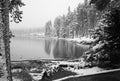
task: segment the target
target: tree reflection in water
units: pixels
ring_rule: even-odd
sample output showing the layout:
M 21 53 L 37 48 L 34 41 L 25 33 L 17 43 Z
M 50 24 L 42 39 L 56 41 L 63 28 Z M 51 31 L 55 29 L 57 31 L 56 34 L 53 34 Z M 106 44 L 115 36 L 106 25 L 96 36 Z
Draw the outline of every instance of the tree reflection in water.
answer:
M 51 46 L 52 40 L 47 38 L 46 40 L 45 38 L 45 43 L 44 48 L 45 46 L 45 52 L 48 54 L 52 53 L 51 52 Z
M 62 58 L 69 59 L 80 58 L 78 57 L 82 56 L 82 54 L 88 49 L 86 47 L 82 47 L 77 45 L 74 43 L 74 44 L 71 42 L 69 42 L 65 40 L 59 39 L 60 40 L 56 40 L 58 41 L 56 42 L 53 50 L 53 54 L 54 58 Z

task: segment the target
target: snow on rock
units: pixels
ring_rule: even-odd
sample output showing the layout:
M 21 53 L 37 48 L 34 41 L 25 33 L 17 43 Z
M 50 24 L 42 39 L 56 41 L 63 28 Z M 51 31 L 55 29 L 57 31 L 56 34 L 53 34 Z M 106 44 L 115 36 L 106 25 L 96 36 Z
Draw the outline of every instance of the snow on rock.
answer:
M 58 64 L 61 65 L 66 65 L 66 66 L 65 70 L 69 71 L 74 72 L 80 75 L 84 75 L 95 74 L 95 73 L 103 71 L 103 69 L 98 67 L 94 67 L 90 68 L 89 67 L 85 67 L 86 64 L 87 63 L 80 61 L 82 62 L 72 62 L 66 61 L 62 61 Z M 84 67 L 85 68 L 78 68 L 80 67 Z M 69 67 L 72 65 L 74 67 Z M 64 68 L 64 67 L 63 66 L 63 68 Z
M 12 69 L 12 71 L 11 69 L 12 73 L 22 72 L 22 69 Z
M 29 73 L 32 77 L 33 79 L 37 81 L 41 79 L 42 79 L 43 73 Z

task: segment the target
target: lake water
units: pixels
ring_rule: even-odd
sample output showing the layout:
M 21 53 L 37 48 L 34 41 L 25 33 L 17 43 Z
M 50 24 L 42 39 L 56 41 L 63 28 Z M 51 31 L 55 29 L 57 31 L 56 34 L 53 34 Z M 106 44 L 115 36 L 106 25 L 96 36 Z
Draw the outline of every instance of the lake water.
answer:
M 19 37 L 15 37 L 11 39 L 11 59 L 14 60 L 27 60 L 42 59 L 57 59 L 61 58 L 66 59 L 71 59 L 78 58 L 86 51 L 88 47 L 84 46 L 81 46 L 71 42 L 65 41 L 67 40 L 60 39 L 44 38 L 38 38 L 40 39 L 34 38 L 29 38 Z

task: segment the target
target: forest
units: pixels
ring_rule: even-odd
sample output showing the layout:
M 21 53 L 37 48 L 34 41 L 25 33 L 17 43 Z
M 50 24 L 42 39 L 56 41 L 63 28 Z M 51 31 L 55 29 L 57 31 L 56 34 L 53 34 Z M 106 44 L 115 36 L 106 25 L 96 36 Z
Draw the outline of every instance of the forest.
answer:
M 85 37 L 92 38 L 95 40 L 91 42 L 89 51 L 86 51 L 84 55 L 83 53 L 83 57 L 87 63 L 88 62 L 91 65 L 102 65 L 102 66 L 115 64 L 119 64 L 120 62 L 119 57 L 120 59 L 120 50 L 119 52 L 120 46 L 120 34 L 119 30 L 120 22 L 120 1 L 118 0 L 89 0 L 84 0 L 84 3 L 82 4 L 80 3 L 74 11 L 71 11 L 70 7 L 68 7 L 68 11 L 67 15 L 64 15 L 56 17 L 53 24 L 52 23 L 50 20 L 45 24 L 45 36 L 49 37 L 68 38 L 78 38 Z
M 102 12 L 99 11 L 94 8 L 92 7 L 94 6 L 89 5 L 89 1 L 87 0 L 85 0 L 84 3 L 79 3 L 77 7 L 77 8 L 74 9 L 74 11 L 71 11 L 70 7 L 68 7 L 68 11 L 67 15 L 63 15 L 65 14 L 59 16 L 55 18 L 54 22 L 52 23 L 50 19 L 47 23 L 46 21 L 45 28 L 45 36 L 51 37 L 66 38 L 76 38 L 86 36 L 90 36 L 90 32 L 88 32 L 92 29 L 94 29 L 97 22 L 101 17 Z
M 18 65 L 24 70 L 14 72 L 17 76 L 16 72 L 20 73 L 23 76 L 25 76 L 25 80 L 29 78 L 28 77 L 32 80 L 34 79 L 32 78 L 31 78 L 30 71 L 33 72 L 35 71 L 31 69 L 35 69 L 38 73 L 42 71 L 43 71 L 43 73 L 42 80 L 39 79 L 39 81 L 51 81 L 56 79 L 49 80 L 52 75 L 54 79 L 55 77 L 53 76 L 59 75 L 64 72 L 67 73 L 72 72 L 71 68 L 80 72 L 82 71 L 80 70 L 87 70 L 93 67 L 97 66 L 101 68 L 104 68 L 104 72 L 106 72 L 105 70 L 120 68 L 120 17 L 120 0 L 84 0 L 83 4 L 80 3 L 74 11 L 73 12 L 69 6 L 67 15 L 62 14 L 59 16 L 55 18 L 54 23 L 50 20 L 45 24 L 45 36 L 47 37 L 68 38 L 75 38 L 88 37 L 93 38 L 93 40 L 89 46 L 89 50 L 84 52 L 82 56 L 77 60 L 79 64 L 79 65 L 75 64 L 74 60 L 70 62 L 72 62 L 72 66 L 67 66 L 63 64 L 65 63 L 58 64 L 58 66 L 54 61 L 53 65 L 57 65 L 57 66 L 57 68 L 52 66 L 51 61 L 49 65 L 44 64 L 40 61 L 36 61 L 37 65 L 35 63 L 31 64 L 32 61 L 28 62 L 26 62 L 29 67 L 25 68 L 25 66 L 23 63 L 23 69 L 21 65 Z M 10 39 L 12 36 L 9 26 L 10 21 L 10 17 L 14 22 L 18 23 L 22 21 L 22 11 L 19 10 L 19 8 L 25 5 L 25 4 L 20 1 L 22 0 L 0 0 L 0 81 L 13 81 L 12 78 L 12 72 L 10 71 L 13 71 L 11 63 L 10 44 Z M 58 42 L 57 41 L 56 46 L 64 45 L 64 43 L 62 44 Z M 116 81 L 120 81 L 119 75 L 118 77 L 114 77 L 118 80 L 113 79 Z M 108 73 L 109 77 L 107 75 L 106 77 L 106 81 L 110 76 L 111 78 L 111 74 Z M 56 53 L 56 48 L 53 53 L 57 55 L 59 53 Z M 44 69 L 40 71 L 42 65 L 44 65 L 43 67 Z M 68 67 L 69 71 L 65 70 L 66 67 Z M 44 71 L 45 65 L 46 65 L 46 71 Z M 74 50 L 69 50 L 75 52 L 77 52 Z M 28 75 L 26 79 L 25 75 Z M 101 79 L 98 76 L 98 80 Z M 60 52 L 63 54 L 64 51 Z M 34 68 L 37 66 L 37 69 Z M 70 48 L 74 48 L 73 46 Z M 51 66 L 50 68 L 47 66 Z M 104 78 L 104 74 L 103 77 L 101 78 Z M 100 73 L 97 71 L 96 71 L 96 72 Z M 47 73 L 48 71 L 49 75 Z M 27 81 L 31 81 L 29 80 L 27 80 Z M 49 59 L 47 62 L 48 63 Z M 80 75 L 81 77 L 81 72 Z M 19 77 L 22 78 L 24 77 Z M 82 79 L 85 80 L 87 79 Z

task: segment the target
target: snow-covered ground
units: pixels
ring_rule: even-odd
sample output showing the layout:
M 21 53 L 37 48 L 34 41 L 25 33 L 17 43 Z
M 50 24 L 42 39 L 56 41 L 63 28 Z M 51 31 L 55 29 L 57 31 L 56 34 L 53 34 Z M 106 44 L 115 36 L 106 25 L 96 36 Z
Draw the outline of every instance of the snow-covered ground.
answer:
M 115 72 L 120 71 L 120 69 L 106 70 L 102 70 L 101 68 L 101 70 L 97 67 L 93 67 L 95 68 L 87 69 L 85 70 L 87 71 L 83 70 L 84 71 L 81 70 L 77 71 L 81 74 L 69 76 L 58 79 L 52 81 L 61 81 L 66 80 L 70 78 L 76 78 L 84 76 L 94 75 L 106 73 Z M 82 72 L 79 72 L 80 71 Z
M 87 75 L 94 74 L 100 72 L 102 72 L 104 70 L 98 67 L 94 67 L 92 68 L 80 69 L 69 68 L 69 72 L 70 71 L 77 73 L 79 75 Z
M 94 41 L 94 39 L 89 37 L 80 37 L 82 38 L 78 38 L 68 39 L 70 38 L 66 39 L 69 41 L 73 41 L 79 43 L 85 43 L 83 42 L 88 43 L 90 43 Z
M 62 38 L 52 37 L 50 38 L 57 39 L 61 39 L 74 42 L 80 43 L 84 43 L 89 44 L 94 41 L 94 39 L 89 37 L 85 37 L 77 38 Z
M 85 62 L 68 62 L 62 61 L 58 63 L 60 64 L 58 65 L 68 65 L 67 69 L 66 67 L 65 69 L 72 72 L 75 72 L 76 74 L 83 75 L 93 74 L 104 70 L 104 69 L 98 67 L 94 67 L 90 68 L 89 67 L 85 68 L 78 68 L 80 67 L 84 67 L 85 66 Z M 69 66 L 73 66 L 74 67 L 69 67 Z
M 52 81 L 60 81 L 65 80 L 69 78 L 75 78 L 83 76 L 95 75 L 100 74 L 112 72 L 115 72 L 120 71 L 119 67 L 118 69 L 112 69 L 108 70 L 95 66 L 97 67 L 88 68 L 90 67 L 86 68 L 79 69 L 68 67 L 69 68 L 65 68 L 65 70 L 73 72 L 77 74 L 78 75 L 72 75 L 58 79 Z M 67 62 L 69 63 L 65 62 L 61 62 L 60 64 L 64 64 L 62 65 L 66 64 L 71 65 L 78 65 L 79 67 L 79 62 L 69 62 L 71 63 Z
M 107 70 L 96 66 L 97 67 L 87 67 L 85 66 L 85 62 L 82 62 L 84 61 L 77 59 L 79 60 L 75 59 L 77 60 L 72 60 L 74 61 L 70 60 L 64 61 L 58 60 L 60 61 L 53 60 L 52 62 L 52 60 L 49 62 L 44 62 L 46 63 L 41 66 L 39 66 L 39 64 L 32 68 L 29 69 L 25 68 L 28 69 L 24 72 L 28 72 L 28 75 L 30 75 L 34 81 L 39 81 L 44 78 L 43 77 L 43 76 L 46 77 L 44 76 L 49 77 L 53 77 L 57 75 L 58 76 L 59 76 L 61 73 L 62 77 L 57 77 L 56 79 L 53 79 L 53 81 L 60 81 L 71 78 L 75 78 L 83 76 L 86 76 L 99 74 L 112 72 L 116 71 L 120 71 L 119 67 L 118 69 L 111 69 Z M 21 70 L 17 69 L 13 69 L 12 72 L 12 73 L 16 74 L 17 72 L 18 74 L 21 73 Z M 69 72 L 71 73 L 67 75 L 64 73 Z M 13 81 L 17 81 L 15 77 Z M 17 79 L 20 81 L 23 81 L 21 80 Z M 28 65 L 29 61 L 28 63 L 26 62 Z M 74 74 L 74 75 L 72 74 L 73 72 Z M 25 66 L 27 67 L 29 66 Z M 33 63 L 34 65 L 34 62 Z

